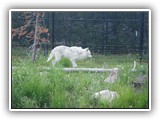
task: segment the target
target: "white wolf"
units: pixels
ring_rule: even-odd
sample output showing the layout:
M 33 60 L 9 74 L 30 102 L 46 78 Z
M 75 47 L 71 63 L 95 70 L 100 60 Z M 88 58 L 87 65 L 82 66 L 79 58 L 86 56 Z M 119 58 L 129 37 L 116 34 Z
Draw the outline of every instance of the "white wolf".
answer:
M 62 57 L 68 58 L 71 62 L 73 67 L 77 67 L 76 61 L 79 60 L 87 58 L 91 58 L 92 56 L 90 50 L 88 48 L 82 49 L 82 47 L 78 47 L 74 46 L 73 47 L 63 46 L 58 46 L 54 48 L 51 52 L 48 58 L 47 62 L 51 60 L 54 55 L 55 58 L 52 62 L 53 67 L 57 62 L 58 62 L 60 61 Z

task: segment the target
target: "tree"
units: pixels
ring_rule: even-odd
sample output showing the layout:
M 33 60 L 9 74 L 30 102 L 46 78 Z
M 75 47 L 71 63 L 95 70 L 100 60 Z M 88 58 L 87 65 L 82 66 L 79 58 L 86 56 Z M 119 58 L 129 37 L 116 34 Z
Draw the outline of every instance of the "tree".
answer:
M 41 45 L 47 44 L 49 43 L 49 39 L 50 33 L 49 35 L 49 30 L 45 25 L 44 20 L 45 12 L 20 12 L 16 13 L 13 13 L 12 17 L 13 23 L 15 22 L 14 15 L 20 21 L 18 25 L 16 24 L 12 24 L 12 40 L 21 41 L 29 41 L 30 44 L 32 49 L 32 61 L 34 62 L 36 57 L 37 49 L 41 47 Z

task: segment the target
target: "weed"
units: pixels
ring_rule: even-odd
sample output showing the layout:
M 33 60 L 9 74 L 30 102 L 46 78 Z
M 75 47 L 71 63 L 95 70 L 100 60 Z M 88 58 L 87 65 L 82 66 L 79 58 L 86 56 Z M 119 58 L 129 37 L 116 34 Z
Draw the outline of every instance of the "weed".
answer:
M 148 108 L 149 99 L 148 96 L 148 83 L 144 84 L 144 85 L 140 90 L 136 90 L 131 84 L 133 80 L 135 80 L 138 75 L 148 74 L 148 64 L 144 62 L 140 63 L 137 63 L 137 71 L 133 72 L 129 71 L 133 66 L 133 62 L 136 58 L 136 56 L 132 55 L 128 58 L 127 55 L 117 56 L 119 55 L 112 55 L 108 56 L 100 55 L 93 55 L 93 58 L 82 61 L 78 61 L 78 67 L 106 68 L 111 68 L 118 67 L 120 70 L 119 77 L 119 81 L 112 84 L 106 83 L 105 84 L 104 80 L 110 73 L 101 73 L 79 72 L 74 72 L 66 73 L 60 68 L 65 67 L 71 67 L 70 61 L 66 59 L 62 59 L 55 67 L 51 67 L 51 63 L 46 63 L 47 57 L 41 56 L 37 59 L 35 63 L 32 63 L 31 59 L 26 58 L 28 57 L 13 56 L 12 63 L 12 67 L 18 67 L 12 71 L 11 90 L 12 90 L 11 95 L 11 104 L 13 109 L 20 108 L 130 108 Z M 95 92 L 98 92 L 105 89 L 116 91 L 119 95 L 119 97 L 110 103 L 106 101 L 102 100 L 96 100 L 91 97 Z M 45 71 L 40 69 L 42 67 L 50 67 L 50 69 Z

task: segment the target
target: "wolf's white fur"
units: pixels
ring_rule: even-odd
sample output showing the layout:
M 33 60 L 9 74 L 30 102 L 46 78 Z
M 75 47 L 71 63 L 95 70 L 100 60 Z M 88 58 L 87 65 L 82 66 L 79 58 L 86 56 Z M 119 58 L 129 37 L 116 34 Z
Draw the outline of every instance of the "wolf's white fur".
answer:
M 54 56 L 55 58 L 52 62 L 53 67 L 57 62 L 58 62 L 60 61 L 62 57 L 68 58 L 71 62 L 73 67 L 77 67 L 76 61 L 79 60 L 92 57 L 91 53 L 88 48 L 82 49 L 82 47 L 72 46 L 74 47 L 62 46 L 58 46 L 54 48 L 51 52 L 47 61 L 47 62 L 51 60 L 53 57 Z

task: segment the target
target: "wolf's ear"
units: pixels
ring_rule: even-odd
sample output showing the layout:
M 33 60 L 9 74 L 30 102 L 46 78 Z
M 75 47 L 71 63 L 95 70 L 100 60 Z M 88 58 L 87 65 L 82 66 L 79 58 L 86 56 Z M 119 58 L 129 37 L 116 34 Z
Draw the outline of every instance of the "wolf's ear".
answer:
M 90 50 L 88 49 L 90 48 L 85 48 L 86 51 Z

